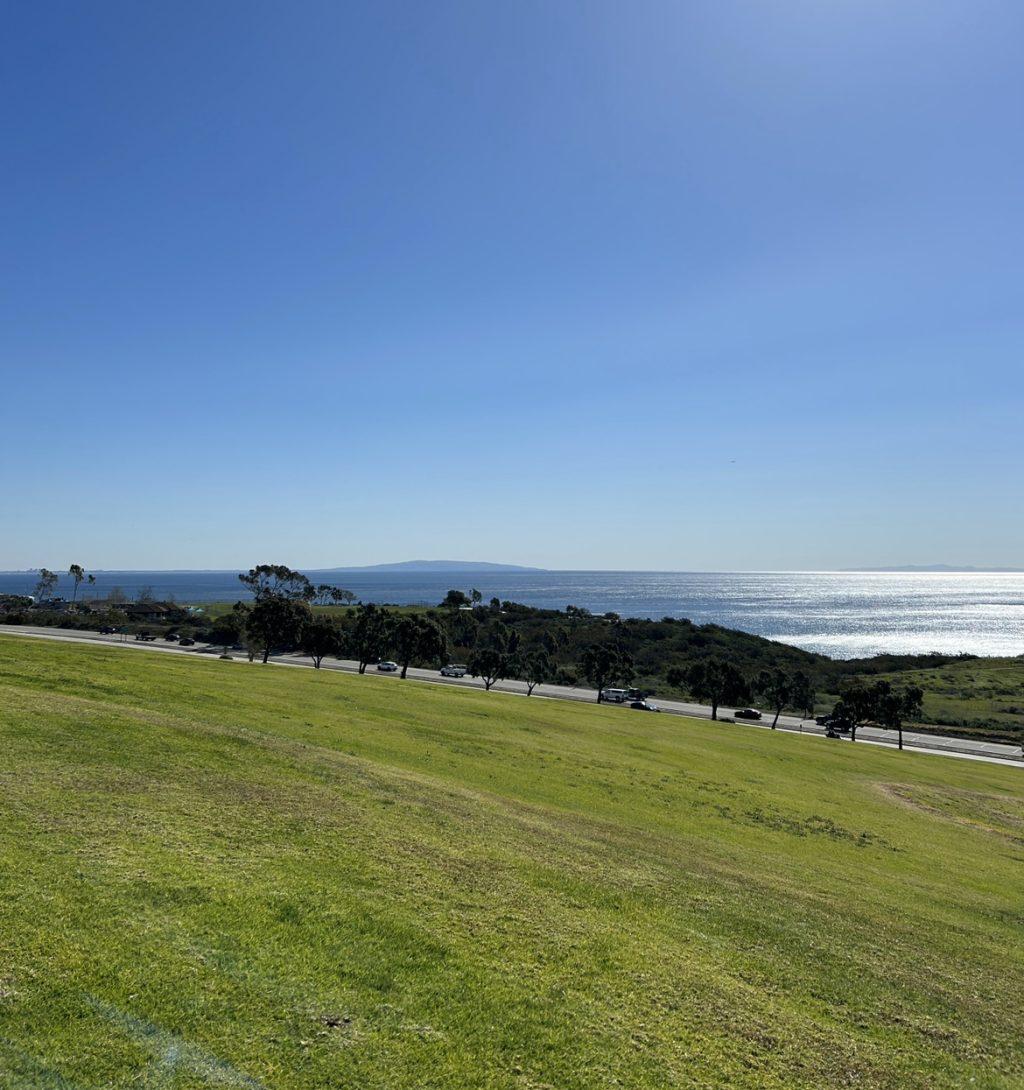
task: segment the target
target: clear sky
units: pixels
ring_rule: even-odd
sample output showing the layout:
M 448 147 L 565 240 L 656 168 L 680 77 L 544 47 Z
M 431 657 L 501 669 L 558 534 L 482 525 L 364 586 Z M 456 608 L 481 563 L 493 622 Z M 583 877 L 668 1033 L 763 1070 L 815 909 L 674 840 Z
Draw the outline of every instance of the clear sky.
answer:
M 2 223 L 0 317 L 0 567 L 229 567 L 274 560 L 306 567 L 446 556 L 571 568 L 794 569 L 911 562 L 1024 565 L 1024 4 L 981 0 L 518 0 L 514 2 L 114 3 L 8 4 L 0 76 Z

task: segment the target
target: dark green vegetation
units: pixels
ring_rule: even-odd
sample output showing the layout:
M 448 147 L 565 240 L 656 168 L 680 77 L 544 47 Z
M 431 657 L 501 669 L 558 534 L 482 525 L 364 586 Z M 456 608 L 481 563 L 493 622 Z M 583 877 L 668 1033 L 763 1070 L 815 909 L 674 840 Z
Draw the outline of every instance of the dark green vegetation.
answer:
M 97 1087 L 450 1088 L 734 1087 L 1003 1088 L 1024 1086 L 1024 917 L 1024 781 L 1017 769 L 836 744 L 768 731 L 347 675 L 0 638 L 0 882 L 0 1085 L 15 1087 Z
M 908 670 L 876 675 L 891 682 L 919 686 L 924 692 L 922 718 L 926 723 L 947 725 L 955 729 L 946 733 L 1021 743 L 1024 739 L 1024 656 L 1013 658 L 984 658 L 956 660 L 926 669 Z

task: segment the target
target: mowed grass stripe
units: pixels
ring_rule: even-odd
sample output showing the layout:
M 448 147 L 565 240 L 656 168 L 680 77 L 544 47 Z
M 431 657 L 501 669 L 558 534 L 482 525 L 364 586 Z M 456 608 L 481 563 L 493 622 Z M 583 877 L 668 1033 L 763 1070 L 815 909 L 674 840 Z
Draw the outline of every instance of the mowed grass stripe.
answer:
M 148 656 L 0 638 L 0 877 L 0 1069 L 15 1086 L 205 1085 L 438 1087 L 747 1086 L 1022 1086 L 1022 908 L 1021 779 L 1015 769 L 852 747 L 694 721 L 340 675 Z

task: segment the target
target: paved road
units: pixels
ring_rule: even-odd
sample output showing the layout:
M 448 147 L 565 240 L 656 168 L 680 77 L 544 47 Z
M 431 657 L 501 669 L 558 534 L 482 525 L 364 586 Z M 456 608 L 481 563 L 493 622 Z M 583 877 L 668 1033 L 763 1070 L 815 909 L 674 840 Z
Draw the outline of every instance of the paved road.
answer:
M 904 731 L 905 750 L 1006 764 L 1024 767 L 1024 757 L 1020 746 L 1016 746 L 908 731 Z M 97 643 L 112 647 L 182 655 L 207 656 L 219 654 L 220 648 L 200 644 L 192 648 L 182 648 L 177 643 L 135 641 L 133 637 L 105 636 L 95 632 L 41 627 L 0 625 L 0 633 L 68 642 Z M 596 703 L 596 690 L 542 684 L 534 690 L 534 697 Z M 481 681 L 471 678 L 443 678 L 434 670 L 409 668 L 408 678 L 416 681 L 480 689 Z M 657 699 L 656 703 L 664 712 L 700 718 L 711 718 L 711 707 L 681 701 Z M 811 720 L 785 715 L 779 718 L 778 729 L 822 737 L 825 731 Z M 896 747 L 895 733 L 872 728 L 860 728 L 857 742 Z M 272 656 L 271 662 L 277 665 L 311 668 L 313 660 L 298 654 Z M 324 660 L 323 669 L 354 673 L 358 671 L 358 663 L 350 660 Z M 526 696 L 522 682 L 504 681 L 496 684 L 494 690 L 521 696 Z M 766 729 L 771 725 L 768 715 L 762 722 L 741 724 Z M 398 681 L 397 675 L 380 674 L 371 666 L 367 672 Z M 731 709 L 720 709 L 720 717 L 728 719 Z M 233 653 L 237 661 L 247 661 L 244 653 Z M 625 714 L 642 715 L 623 706 L 620 710 Z

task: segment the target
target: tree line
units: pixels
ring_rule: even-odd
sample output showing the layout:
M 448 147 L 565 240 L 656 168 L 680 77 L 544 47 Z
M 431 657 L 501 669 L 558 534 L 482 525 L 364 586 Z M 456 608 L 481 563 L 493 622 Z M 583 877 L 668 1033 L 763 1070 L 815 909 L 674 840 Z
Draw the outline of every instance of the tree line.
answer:
M 623 624 L 608 616 L 598 638 L 577 647 L 572 665 L 565 664 L 567 646 L 572 647 L 572 632 L 591 626 L 588 611 L 572 607 L 560 616 L 562 624 L 515 626 L 516 615 L 544 613 L 494 599 L 485 605 L 481 593 L 450 590 L 436 610 L 407 614 L 371 603 L 361 603 L 340 616 L 312 610 L 312 605 L 352 603 L 352 592 L 322 584 L 314 585 L 306 576 L 283 565 L 264 564 L 238 576 L 253 600 L 236 603 L 231 612 L 216 619 L 209 642 L 227 647 L 243 643 L 266 663 L 273 651 L 295 649 L 309 656 L 318 670 L 325 658 L 346 656 L 357 661 L 359 672 L 389 656 L 397 663 L 403 679 L 412 664 L 443 666 L 453 651 L 465 651 L 467 673 L 480 679 L 488 692 L 499 680 L 521 680 L 529 696 L 543 683 L 574 685 L 584 678 L 597 692 L 597 701 L 609 686 L 629 686 L 636 678 L 635 659 L 622 638 Z M 776 730 L 781 713 L 788 709 L 807 717 L 814 714 L 816 688 L 808 671 L 773 666 L 748 673 L 724 656 L 711 655 L 667 668 L 664 679 L 671 688 L 709 707 L 715 720 L 721 706 L 758 699 L 772 714 L 771 728 Z M 858 727 L 870 722 L 899 732 L 901 749 L 903 723 L 920 715 L 922 692 L 914 686 L 899 688 L 881 680 L 869 685 L 857 682 L 846 686 L 832 714 L 836 722 L 847 724 L 854 741 Z

